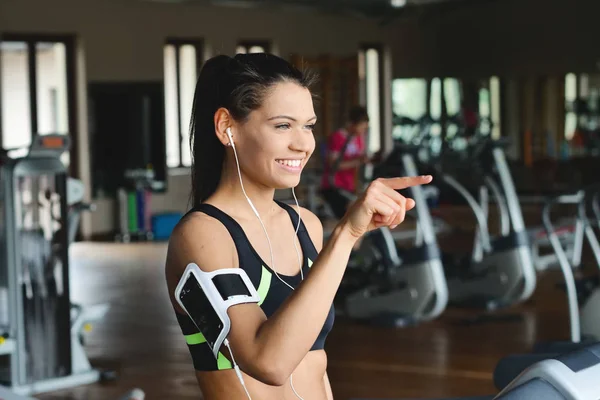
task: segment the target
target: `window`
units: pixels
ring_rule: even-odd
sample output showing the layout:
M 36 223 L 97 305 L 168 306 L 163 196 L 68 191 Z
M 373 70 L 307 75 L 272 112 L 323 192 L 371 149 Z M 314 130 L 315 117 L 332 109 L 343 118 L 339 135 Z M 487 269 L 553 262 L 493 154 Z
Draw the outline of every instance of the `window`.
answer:
M 599 146 L 598 135 L 600 124 L 599 95 L 600 75 L 583 73 L 578 74 L 570 73 L 565 76 L 565 137 L 567 141 L 573 141 L 572 148 L 577 149 L 575 154 L 597 155 Z
M 68 167 L 73 162 L 75 171 L 76 163 L 72 159 L 76 152 L 75 124 L 73 119 L 74 85 L 73 61 L 74 41 L 72 37 L 51 37 L 28 35 L 8 35 L 0 43 L 0 66 L 2 107 L 1 114 L 2 148 L 13 149 L 9 154 L 14 157 L 25 155 L 34 135 L 43 135 L 53 133 L 71 135 L 72 142 L 71 147 L 73 153 L 66 152 L 61 159 Z
M 4 149 L 26 148 L 31 143 L 32 135 L 35 130 L 31 116 L 32 110 L 31 92 L 29 74 L 28 47 L 26 42 L 10 42 L 4 41 L 1 48 L 2 54 L 0 58 L 2 69 L 0 73 L 2 77 L 2 144 Z M 18 152 L 22 155 L 26 150 Z
M 271 53 L 270 44 L 268 41 L 243 41 L 239 42 L 236 48 L 236 54 L 264 53 Z
M 590 76 L 587 74 L 578 74 L 577 78 L 579 82 L 578 86 L 579 90 L 579 95 L 577 95 L 581 98 L 588 98 L 590 94 Z
M 444 78 L 444 93 L 446 106 L 447 116 L 454 116 L 460 113 L 461 111 L 462 94 L 461 91 L 461 83 L 458 79 L 454 78 Z
M 419 130 L 419 122 L 422 117 L 426 116 L 427 112 L 427 82 L 425 79 L 411 78 L 406 79 L 396 79 L 392 81 L 392 98 L 394 119 L 393 123 L 394 127 L 392 132 L 394 139 L 400 139 L 404 141 L 409 141 L 417 135 Z
M 191 166 L 191 153 L 189 143 L 189 131 L 194 94 L 199 71 L 202 63 L 202 42 L 198 40 L 181 40 L 169 39 L 164 48 L 164 86 L 165 108 L 165 121 L 167 164 L 168 168 L 187 167 Z
M 381 90 L 382 84 L 382 62 L 383 62 L 381 49 L 377 46 L 364 46 L 359 52 L 359 79 L 361 90 L 361 100 L 366 106 L 369 117 L 369 129 L 367 147 L 369 153 L 375 153 L 381 149 L 382 137 L 382 117 L 381 98 L 382 94 Z
M 577 127 L 577 120 L 576 105 L 575 107 L 577 96 L 577 77 L 574 73 L 570 73 L 566 75 L 565 82 L 565 98 L 566 106 L 565 129 L 565 139 L 570 140 L 574 137 Z
M 490 90 L 486 87 L 480 87 L 478 95 L 478 101 L 479 121 L 480 119 L 479 128 L 479 133 L 486 136 L 490 135 L 491 131 L 490 120 L 491 117 L 490 112 L 490 106 L 491 102 L 490 97 Z
M 461 82 L 455 78 L 446 78 L 443 80 L 446 111 L 446 139 L 452 139 L 459 133 L 459 126 L 457 122 L 461 118 L 462 108 L 462 99 Z
M 492 126 L 491 133 L 493 139 L 499 139 L 501 135 L 501 104 L 500 79 L 495 76 L 491 77 L 489 82 L 490 88 L 490 100 L 491 114 L 490 114 Z
M 442 131 L 441 127 L 442 107 L 442 83 L 441 79 L 436 77 L 431 80 L 430 85 L 430 116 L 434 122 L 432 123 L 431 130 L 431 136 L 440 136 Z

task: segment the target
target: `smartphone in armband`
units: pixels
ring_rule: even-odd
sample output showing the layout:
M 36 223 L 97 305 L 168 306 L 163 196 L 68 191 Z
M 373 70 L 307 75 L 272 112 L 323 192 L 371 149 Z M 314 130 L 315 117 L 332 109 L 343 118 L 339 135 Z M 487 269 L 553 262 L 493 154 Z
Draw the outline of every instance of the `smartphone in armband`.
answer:
M 258 303 L 260 300 L 256 290 L 245 271 L 240 268 L 219 269 L 211 272 L 204 272 L 195 263 L 189 263 L 186 268 L 175 290 L 175 298 L 178 303 L 192 320 L 198 329 L 202 333 L 215 357 L 217 360 L 220 348 L 230 331 L 231 322 L 227 312 L 228 308 L 234 305 L 246 303 Z

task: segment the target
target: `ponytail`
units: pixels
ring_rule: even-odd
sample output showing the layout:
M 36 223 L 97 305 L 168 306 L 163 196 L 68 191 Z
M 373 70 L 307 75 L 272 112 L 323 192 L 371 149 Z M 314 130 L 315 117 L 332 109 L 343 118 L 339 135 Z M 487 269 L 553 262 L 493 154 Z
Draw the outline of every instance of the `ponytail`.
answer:
M 190 126 L 190 144 L 192 159 L 191 177 L 192 181 L 192 206 L 196 207 L 207 199 L 216 189 L 220 181 L 225 152 L 224 147 L 215 134 L 214 115 L 219 106 L 219 76 L 230 61 L 229 57 L 223 55 L 215 57 L 207 61 L 203 67 L 197 81 L 193 102 Z

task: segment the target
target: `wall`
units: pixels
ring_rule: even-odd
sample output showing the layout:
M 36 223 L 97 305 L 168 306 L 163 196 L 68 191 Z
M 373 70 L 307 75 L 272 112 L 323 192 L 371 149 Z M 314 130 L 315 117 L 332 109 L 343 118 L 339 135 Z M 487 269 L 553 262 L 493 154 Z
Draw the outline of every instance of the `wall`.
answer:
M 162 46 L 167 36 L 204 38 L 210 50 L 214 53 L 232 54 L 239 39 L 276 38 L 276 47 L 279 54 L 285 56 L 293 52 L 310 55 L 325 53 L 340 54 L 351 54 L 356 52 L 359 43 L 382 40 L 383 32 L 375 23 L 362 19 L 328 16 L 298 11 L 294 12 L 263 9 L 259 10 L 191 5 L 146 3 L 136 0 L 3 0 L 0 4 L 0 28 L 4 31 L 77 33 L 86 47 L 88 80 L 143 80 L 162 79 L 163 57 Z
M 394 77 L 428 76 L 487 77 L 494 75 L 509 76 L 549 74 L 564 74 L 568 72 L 598 72 L 600 49 L 597 45 L 597 17 L 600 13 L 600 2 L 592 0 L 573 0 L 567 1 L 545 0 L 482 0 L 454 10 L 448 9 L 435 13 L 410 13 L 396 20 L 390 28 L 392 40 Z
M 340 55 L 356 54 L 359 45 L 364 42 L 383 42 L 386 30 L 374 22 L 362 18 L 325 15 L 303 11 L 290 11 L 266 9 L 257 10 L 183 4 L 149 3 L 133 0 L 0 0 L 0 32 L 47 33 L 77 34 L 78 40 L 78 99 L 80 164 L 81 176 L 90 190 L 87 125 L 87 104 L 84 83 L 91 81 L 163 80 L 163 45 L 167 37 L 204 38 L 207 55 L 221 53 L 232 54 L 239 39 L 273 39 L 274 51 L 285 58 L 293 53 L 313 56 L 325 53 Z M 152 202 L 152 211 L 186 211 L 189 192 L 189 173 L 179 171 L 169 177 L 169 193 L 162 195 L 156 195 Z M 113 199 L 94 199 L 98 209 L 90 216 L 86 216 L 81 223 L 84 236 L 110 232 L 114 226 L 114 208 Z

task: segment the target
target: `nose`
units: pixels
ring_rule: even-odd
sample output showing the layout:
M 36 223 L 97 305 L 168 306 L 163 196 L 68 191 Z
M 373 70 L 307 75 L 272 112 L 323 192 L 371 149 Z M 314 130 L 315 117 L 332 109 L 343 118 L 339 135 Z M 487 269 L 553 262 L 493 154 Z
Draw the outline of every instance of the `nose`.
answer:
M 297 130 L 294 134 L 290 145 L 290 149 L 299 152 L 303 152 L 309 154 L 314 150 L 315 142 L 312 132 L 308 132 L 304 130 Z

